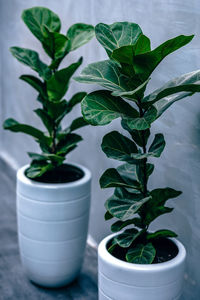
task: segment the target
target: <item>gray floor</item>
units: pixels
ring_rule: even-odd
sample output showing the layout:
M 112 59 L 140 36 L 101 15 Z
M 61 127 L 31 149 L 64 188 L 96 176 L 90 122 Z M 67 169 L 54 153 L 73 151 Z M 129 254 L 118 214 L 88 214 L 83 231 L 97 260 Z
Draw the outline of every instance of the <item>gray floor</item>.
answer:
M 57 299 L 61 300 L 64 299 L 87 300 L 85 299 L 93 300 L 97 299 L 97 263 L 96 252 L 92 247 L 87 246 L 84 264 L 79 278 L 73 283 L 70 286 L 59 289 L 44 289 L 33 284 L 26 278 L 21 265 L 18 250 L 16 226 L 15 199 L 15 174 L 4 161 L 0 160 L 0 238 L 0 300 L 28 300 Z

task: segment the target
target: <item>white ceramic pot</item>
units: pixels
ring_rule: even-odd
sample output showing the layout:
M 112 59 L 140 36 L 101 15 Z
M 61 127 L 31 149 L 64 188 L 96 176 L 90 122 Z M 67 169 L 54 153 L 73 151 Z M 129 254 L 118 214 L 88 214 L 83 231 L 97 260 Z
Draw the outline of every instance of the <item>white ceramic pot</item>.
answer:
M 84 255 L 88 228 L 89 211 L 90 203 L 91 175 L 90 170 L 80 165 L 72 164 L 82 170 L 84 174 L 82 178 L 76 181 L 68 183 L 42 183 L 31 180 L 26 177 L 24 173 L 28 166 L 22 167 L 17 173 L 17 206 L 18 234 L 21 260 L 28 277 L 34 282 L 42 286 L 49 287 L 58 287 L 63 286 L 73 281 L 80 271 Z
M 178 248 L 178 253 L 176 257 L 167 262 L 148 265 L 142 264 L 133 264 L 117 259 L 108 252 L 106 246 L 110 239 L 118 234 L 113 234 L 103 239 L 98 248 L 98 269 L 99 291 L 99 300 L 150 300 L 176 300 L 180 299 L 182 288 L 186 252 L 184 247 L 177 239 L 172 239 Z

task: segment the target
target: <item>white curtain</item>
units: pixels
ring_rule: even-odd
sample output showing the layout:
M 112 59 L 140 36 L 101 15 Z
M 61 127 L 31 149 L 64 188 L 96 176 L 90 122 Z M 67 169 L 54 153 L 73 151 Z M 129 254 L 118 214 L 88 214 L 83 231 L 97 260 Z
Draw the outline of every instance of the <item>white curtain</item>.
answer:
M 154 73 L 151 80 L 150 89 L 155 89 L 170 79 L 184 73 L 200 68 L 200 0 L 76 0 L 5 0 L 0 0 L 0 24 L 1 28 L 0 43 L 0 91 L 1 103 L 0 122 L 9 117 L 13 117 L 22 122 L 26 122 L 42 129 L 42 125 L 32 111 L 37 105 L 35 91 L 18 79 L 19 75 L 30 73 L 29 69 L 22 65 L 12 57 L 8 50 L 9 46 L 20 46 L 38 50 L 42 59 L 48 61 L 38 41 L 34 38 L 20 19 L 22 10 L 34 6 L 46 6 L 56 12 L 62 20 L 62 30 L 65 34 L 67 28 L 73 23 L 80 22 L 95 24 L 102 22 L 109 24 L 118 21 L 129 21 L 138 23 L 142 28 L 144 33 L 152 39 L 152 48 L 168 39 L 181 34 L 195 34 L 195 37 L 191 43 L 165 59 Z M 177 200 L 173 200 L 169 203 L 176 208 L 173 213 L 159 218 L 153 228 L 169 228 L 179 233 L 179 238 L 185 245 L 187 249 L 187 271 L 185 275 L 184 296 L 186 300 L 198 300 L 200 293 L 200 203 L 200 186 L 199 182 L 200 170 L 200 94 L 177 103 L 156 122 L 152 129 L 154 133 L 161 132 L 165 135 L 167 145 L 161 158 L 153 161 L 156 167 L 150 183 L 152 188 L 169 186 L 184 192 Z M 98 242 L 110 231 L 108 222 L 104 222 L 104 202 L 112 191 L 101 191 L 98 182 L 100 176 L 106 168 L 116 166 L 116 161 L 107 159 L 100 149 L 101 140 L 104 134 L 114 129 L 122 131 L 118 119 L 106 127 L 86 127 L 79 132 L 83 135 L 84 140 L 74 152 L 68 157 L 68 161 L 80 162 L 90 168 L 93 174 L 92 204 L 91 208 L 90 229 L 91 236 Z M 37 145 L 32 139 L 24 135 L 11 133 L 0 129 L 0 154 L 15 168 L 29 162 L 26 151 L 38 151 Z M 106 58 L 106 53 L 95 39 L 75 52 L 65 59 L 63 66 L 77 60 L 80 55 L 84 55 L 84 64 L 80 69 L 89 63 Z M 90 91 L 97 87 L 72 82 L 68 97 L 75 92 L 83 90 Z M 80 109 L 78 107 L 66 121 L 67 122 L 80 113 Z

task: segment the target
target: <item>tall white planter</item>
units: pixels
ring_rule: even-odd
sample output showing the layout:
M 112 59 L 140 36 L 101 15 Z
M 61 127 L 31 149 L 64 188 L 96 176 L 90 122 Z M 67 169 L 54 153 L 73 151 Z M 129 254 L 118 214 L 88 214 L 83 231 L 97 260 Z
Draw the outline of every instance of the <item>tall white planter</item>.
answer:
M 90 203 L 91 175 L 89 170 L 82 166 L 78 165 L 73 165 L 79 168 L 84 172 L 84 176 L 80 179 L 74 182 L 57 184 L 41 183 L 28 179 L 24 173 L 28 166 L 22 167 L 17 173 L 17 207 L 18 233 L 20 253 L 23 266 L 30 280 L 40 285 L 48 287 L 58 287 L 63 286 L 73 281 L 80 271 L 84 255 L 88 228 L 89 211 Z
M 173 240 L 179 250 L 177 256 L 169 261 L 162 263 L 147 265 L 129 263 L 118 259 L 111 255 L 107 250 L 106 246 L 110 239 L 117 234 L 113 234 L 103 239 L 98 248 L 98 269 L 99 291 L 99 300 L 148 300 L 176 300 L 180 299 L 182 288 L 186 252 L 184 247 L 178 240 L 174 239 Z

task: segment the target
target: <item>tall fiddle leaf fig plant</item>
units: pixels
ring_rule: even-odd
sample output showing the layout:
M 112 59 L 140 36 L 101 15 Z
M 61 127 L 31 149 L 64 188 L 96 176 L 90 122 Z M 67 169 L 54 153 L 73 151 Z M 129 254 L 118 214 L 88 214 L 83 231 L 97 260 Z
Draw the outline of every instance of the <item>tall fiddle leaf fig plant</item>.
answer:
M 4 128 L 14 132 L 22 132 L 31 136 L 38 142 L 42 152 L 41 154 L 29 152 L 28 154 L 32 160 L 31 164 L 27 171 L 26 175 L 30 178 L 38 178 L 50 171 L 52 171 L 63 164 L 66 155 L 76 148 L 77 144 L 82 140 L 82 137 L 73 132 L 87 124 L 82 117 L 77 118 L 66 128 L 62 128 L 61 122 L 66 115 L 71 112 L 75 105 L 81 102 L 86 93 L 82 92 L 77 93 L 68 100 L 63 99 L 69 87 L 70 78 L 82 63 L 82 56 L 79 60 L 64 68 L 58 69 L 62 61 L 70 52 L 75 50 L 92 39 L 94 35 L 94 30 L 93 26 L 81 23 L 74 24 L 68 30 L 66 34 L 60 33 L 61 26 L 61 22 L 59 18 L 55 13 L 48 9 L 43 7 L 34 7 L 23 11 L 22 15 L 22 19 L 32 33 L 41 43 L 44 50 L 51 60 L 50 64 L 48 65 L 41 61 L 37 52 L 33 50 L 17 47 L 11 47 L 10 50 L 13 56 L 19 61 L 29 67 L 38 74 L 38 76 L 30 75 L 23 75 L 19 78 L 33 87 L 38 93 L 37 101 L 39 102 L 41 107 L 34 111 L 41 120 L 46 129 L 45 132 L 26 124 L 22 124 L 11 118 L 7 119 L 4 123 Z
M 112 241 L 109 247 L 111 253 L 118 247 L 124 254 L 124 259 L 131 263 L 148 264 L 152 263 L 156 256 L 156 249 L 153 244 L 158 238 L 175 237 L 176 233 L 164 228 L 155 232 L 148 231 L 150 224 L 161 215 L 172 212 L 173 208 L 166 206 L 166 200 L 177 197 L 182 193 L 169 187 L 149 190 L 148 180 L 155 168 L 148 158 L 159 158 L 165 147 L 165 140 L 162 133 L 156 133 L 152 142 L 149 142 L 151 125 L 175 102 L 200 91 L 200 71 L 195 71 L 171 80 L 162 87 L 145 96 L 145 90 L 153 71 L 164 58 L 168 55 L 189 43 L 194 35 L 188 36 L 180 35 L 165 42 L 152 50 L 150 40 L 136 23 L 121 22 L 108 25 L 100 23 L 95 28 L 96 38 L 105 49 L 109 59 L 89 64 L 82 72 L 80 76 L 75 78 L 78 82 L 99 84 L 105 89 L 95 91 L 85 96 L 82 102 L 82 112 L 85 120 L 93 125 L 105 125 L 117 118 L 121 118 L 121 126 L 128 133 L 128 137 L 117 130 L 110 132 L 104 136 L 101 147 L 107 157 L 123 162 L 119 167 L 107 169 L 100 178 L 100 188 L 114 188 L 114 193 L 105 203 L 106 213 L 104 219 L 108 220 L 113 218 L 117 219 L 111 226 L 112 232 L 118 232 L 122 230 Z

